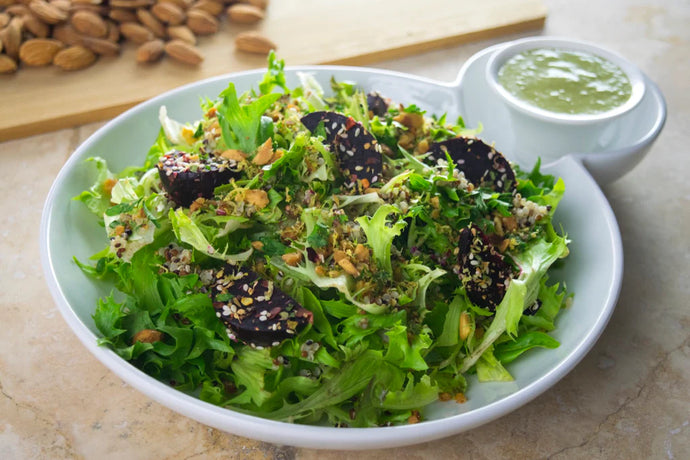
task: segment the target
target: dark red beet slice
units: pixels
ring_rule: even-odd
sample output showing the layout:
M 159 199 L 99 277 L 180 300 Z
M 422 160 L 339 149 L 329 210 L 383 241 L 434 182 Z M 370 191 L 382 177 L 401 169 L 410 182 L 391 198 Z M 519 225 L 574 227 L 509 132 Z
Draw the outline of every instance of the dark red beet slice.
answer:
M 331 145 L 339 161 L 340 170 L 349 180 L 351 184 L 362 184 L 365 189 L 369 185 L 377 182 L 381 178 L 382 164 L 381 146 L 375 138 L 358 122 L 352 118 L 333 112 L 313 112 L 302 118 L 302 122 L 312 133 L 316 131 L 319 123 L 323 122 L 326 135 L 325 142 Z
M 370 111 L 375 115 L 380 117 L 386 115 L 388 108 L 388 104 L 384 98 L 376 92 L 372 92 L 367 95 L 367 104 Z
M 510 265 L 498 251 L 490 244 L 489 239 L 476 225 L 472 224 L 461 231 L 458 245 L 459 249 L 458 259 L 460 267 L 459 276 L 470 300 L 477 305 L 494 311 L 503 298 L 507 288 L 505 280 L 510 279 L 513 273 Z
M 170 151 L 162 157 L 157 166 L 162 184 L 168 194 L 169 198 L 179 206 L 188 206 L 199 197 L 212 198 L 215 187 L 229 182 L 231 178 L 236 177 L 239 173 L 233 168 L 237 165 L 226 159 L 209 157 L 204 159 L 194 159 L 200 156 L 178 151 Z
M 227 265 L 217 272 L 211 288 L 211 295 L 217 316 L 228 327 L 231 337 L 242 341 L 254 347 L 267 347 L 279 345 L 283 340 L 293 337 L 306 326 L 314 321 L 311 312 L 303 308 L 300 304 L 277 287 L 272 281 L 259 277 L 257 273 L 247 269 Z
M 478 139 L 459 137 L 440 142 L 436 142 L 431 145 L 429 158 L 434 160 L 446 159 L 446 151 L 450 156 L 459 170 L 463 171 L 467 180 L 477 187 L 486 187 L 499 192 L 512 192 L 516 187 L 515 175 L 507 159 L 492 147 Z
M 329 112 L 322 111 L 318 112 L 313 112 L 308 114 L 301 119 L 302 124 L 314 134 L 317 129 L 319 124 L 323 121 L 326 137 L 324 144 L 332 144 L 340 131 L 346 129 L 347 122 L 349 117 L 335 112 Z

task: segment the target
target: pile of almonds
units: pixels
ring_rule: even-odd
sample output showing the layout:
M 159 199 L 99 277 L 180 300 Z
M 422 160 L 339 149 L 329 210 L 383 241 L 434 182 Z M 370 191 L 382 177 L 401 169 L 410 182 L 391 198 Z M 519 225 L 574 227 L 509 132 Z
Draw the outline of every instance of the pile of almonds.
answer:
M 230 22 L 245 24 L 257 23 L 264 18 L 268 0 L 0 0 L 0 74 L 16 72 L 19 66 L 41 66 L 54 65 L 65 70 L 78 70 L 92 65 L 99 56 L 117 56 L 124 42 L 131 42 L 137 45 L 136 60 L 141 63 L 156 62 L 165 55 L 186 64 L 197 65 L 203 61 L 203 55 L 197 45 L 197 38 L 217 33 L 224 12 Z M 235 48 L 245 52 L 266 54 L 277 46 L 259 32 L 249 31 L 236 35 Z

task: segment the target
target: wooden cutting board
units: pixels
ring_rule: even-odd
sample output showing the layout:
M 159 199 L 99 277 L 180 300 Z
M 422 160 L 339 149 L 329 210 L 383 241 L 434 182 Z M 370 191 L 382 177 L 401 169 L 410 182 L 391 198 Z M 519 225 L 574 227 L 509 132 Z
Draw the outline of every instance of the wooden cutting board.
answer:
M 245 30 L 260 30 L 278 45 L 277 55 L 289 65 L 316 64 L 336 64 L 361 65 L 385 59 L 395 58 L 444 46 L 542 27 L 546 16 L 546 8 L 541 0 L 272 0 L 265 19 L 258 25 L 249 26 L 230 24 L 224 18 L 219 32 L 213 36 L 201 38 L 199 44 L 206 58 L 199 67 L 189 67 L 167 59 L 152 65 L 142 65 L 135 63 L 135 46 L 127 43 L 120 57 L 102 58 L 89 69 L 68 73 L 55 68 L 23 68 L 14 75 L 0 75 L 0 141 L 107 119 L 148 98 L 187 83 L 222 74 L 265 66 L 265 57 L 234 51 L 234 35 Z

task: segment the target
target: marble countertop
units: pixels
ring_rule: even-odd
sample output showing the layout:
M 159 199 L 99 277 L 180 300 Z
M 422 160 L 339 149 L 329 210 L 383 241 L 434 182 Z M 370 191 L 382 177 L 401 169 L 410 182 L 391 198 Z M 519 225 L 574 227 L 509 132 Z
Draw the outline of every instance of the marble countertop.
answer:
M 639 65 L 661 88 L 668 102 L 669 116 L 664 130 L 647 157 L 631 173 L 603 189 L 617 217 L 623 239 L 625 263 L 622 290 L 614 315 L 597 344 L 582 362 L 558 384 L 522 408 L 490 424 L 443 440 L 403 448 L 356 453 L 358 458 L 529 458 L 688 458 L 690 454 L 690 242 L 690 162 L 687 156 L 690 134 L 690 3 L 676 0 L 600 1 L 546 0 L 549 16 L 543 33 L 585 39 L 617 51 Z M 356 455 L 350 452 L 321 451 L 271 445 L 217 431 L 162 407 L 122 382 L 81 345 L 61 317 L 44 281 L 39 256 L 39 224 L 44 199 L 54 178 L 72 151 L 102 124 L 93 124 L 0 144 L 5 173 L 0 185 L 5 226 L 0 231 L 0 440 L 0 459 L 44 458 L 138 458 L 339 459 Z M 453 80 L 464 61 L 480 49 L 511 37 L 474 43 L 373 65 L 443 80 Z

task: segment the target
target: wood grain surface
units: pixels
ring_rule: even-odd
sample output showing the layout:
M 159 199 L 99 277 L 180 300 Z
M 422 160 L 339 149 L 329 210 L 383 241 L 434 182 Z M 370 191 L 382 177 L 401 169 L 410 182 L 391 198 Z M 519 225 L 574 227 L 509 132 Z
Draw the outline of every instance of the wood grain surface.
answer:
M 127 44 L 119 57 L 101 57 L 95 65 L 82 71 L 67 72 L 54 68 L 23 68 L 14 75 L 0 75 L 0 141 L 107 119 L 142 101 L 181 85 L 213 76 L 265 66 L 265 57 L 234 51 L 234 38 L 237 33 L 248 30 L 259 30 L 278 44 L 277 55 L 289 65 L 318 64 L 363 65 L 380 60 L 394 58 L 468 41 L 483 39 L 543 27 L 546 11 L 542 0 L 349 0 L 345 2 L 326 0 L 275 0 L 270 4 L 266 17 L 260 24 L 251 26 L 228 24 L 224 17 L 219 32 L 213 36 L 201 38 L 199 45 L 206 58 L 199 67 L 191 67 L 166 59 L 159 63 L 144 65 L 135 63 L 135 45 Z

